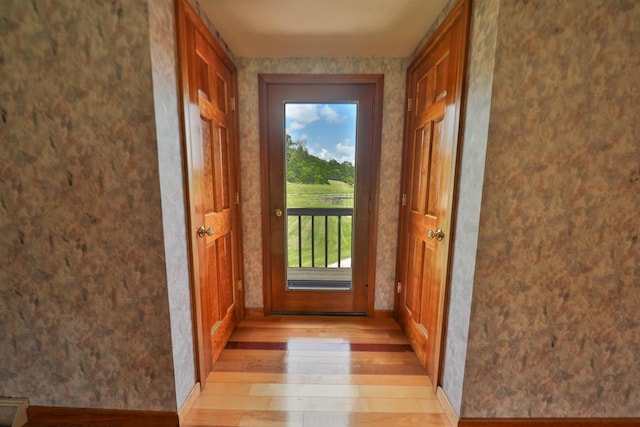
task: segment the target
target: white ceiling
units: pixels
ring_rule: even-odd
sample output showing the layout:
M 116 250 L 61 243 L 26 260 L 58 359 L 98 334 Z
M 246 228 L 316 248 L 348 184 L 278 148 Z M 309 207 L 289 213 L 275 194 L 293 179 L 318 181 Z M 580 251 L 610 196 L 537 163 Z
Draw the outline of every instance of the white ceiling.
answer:
M 236 57 L 331 57 L 335 56 L 378 57 L 408 57 L 434 21 L 447 0 L 198 0 L 202 8 Z

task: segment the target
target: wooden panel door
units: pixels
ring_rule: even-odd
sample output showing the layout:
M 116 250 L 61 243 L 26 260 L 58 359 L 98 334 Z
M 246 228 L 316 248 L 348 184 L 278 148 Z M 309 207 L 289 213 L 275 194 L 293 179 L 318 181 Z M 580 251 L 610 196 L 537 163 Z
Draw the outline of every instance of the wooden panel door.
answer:
M 221 341 L 225 331 L 215 331 L 224 323 L 231 323 L 227 316 L 233 316 L 234 312 L 230 310 L 234 303 L 234 287 L 235 277 L 232 258 L 232 208 L 233 192 L 229 166 L 231 162 L 229 146 L 230 110 L 229 88 L 231 80 L 231 73 L 217 58 L 212 49 L 200 34 L 196 32 L 196 62 L 199 112 L 201 132 L 199 140 L 193 141 L 202 152 L 203 166 L 200 176 L 202 196 L 196 209 L 201 222 L 195 232 L 198 239 L 198 256 L 200 263 L 199 272 L 202 296 L 207 295 L 201 302 L 203 317 L 203 333 L 209 332 L 212 338 L 211 344 L 212 358 L 216 359 L 224 344 L 217 341 Z
M 438 384 L 438 370 L 445 311 L 445 298 L 449 247 L 451 233 L 453 197 L 462 78 L 464 43 L 466 31 L 465 3 L 461 3 L 443 24 L 422 55 L 415 60 L 408 70 L 408 108 L 405 131 L 405 145 L 403 163 L 403 204 L 401 212 L 400 250 L 398 260 L 398 283 L 397 315 L 434 385 Z
M 239 318 L 238 290 L 237 285 L 239 278 L 239 212 L 236 206 L 237 161 L 236 124 L 234 101 L 235 91 L 235 69 L 194 15 L 192 9 L 185 9 L 181 42 L 185 42 L 181 47 L 186 66 L 182 70 L 186 77 L 183 81 L 187 86 L 184 91 L 188 187 L 190 198 L 190 223 L 193 254 L 194 288 L 194 303 L 197 316 L 200 379 L 202 384 L 225 345 Z

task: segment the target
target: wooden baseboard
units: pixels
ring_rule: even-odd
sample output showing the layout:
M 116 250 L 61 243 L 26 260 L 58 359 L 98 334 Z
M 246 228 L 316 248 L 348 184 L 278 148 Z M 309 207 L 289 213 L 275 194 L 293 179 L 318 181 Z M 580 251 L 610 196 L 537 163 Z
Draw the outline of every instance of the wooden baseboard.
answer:
M 72 408 L 60 407 L 28 406 L 27 412 L 29 420 L 25 427 L 43 427 L 72 425 L 76 427 L 179 427 L 178 414 L 174 412 L 154 411 L 121 410 L 113 409 Z
M 262 307 L 245 307 L 244 312 L 244 317 L 250 319 L 263 318 L 264 316 L 264 308 Z
M 201 391 L 201 384 L 197 381 L 189 394 L 189 395 L 182 406 L 178 412 L 178 418 L 181 426 L 183 425 L 186 419 L 196 400 L 200 397 Z
M 561 427 L 623 427 L 640 426 L 640 418 L 529 418 L 531 419 L 515 418 L 511 419 L 503 418 L 498 419 L 494 418 L 480 419 L 482 418 L 461 418 L 457 427 L 503 427 L 507 426 L 524 427 L 552 427 L 556 426 Z
M 459 419 L 457 414 L 443 389 L 439 385 L 436 392 L 436 397 L 441 406 L 445 412 L 450 423 L 454 427 L 459 425 Z
M 244 318 L 251 319 L 263 318 L 265 317 L 264 313 L 264 309 L 261 307 L 245 307 L 244 312 Z M 374 310 L 373 318 L 378 319 L 394 318 L 394 310 Z
M 378 319 L 394 318 L 394 311 L 392 310 L 374 310 L 373 318 Z

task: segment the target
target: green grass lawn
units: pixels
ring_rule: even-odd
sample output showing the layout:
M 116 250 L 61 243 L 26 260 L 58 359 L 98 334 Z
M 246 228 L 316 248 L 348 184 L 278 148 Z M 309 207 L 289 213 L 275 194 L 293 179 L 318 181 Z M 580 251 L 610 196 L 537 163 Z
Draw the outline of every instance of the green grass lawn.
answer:
M 338 208 L 353 207 L 353 186 L 342 182 L 332 181 L 328 184 L 311 184 L 287 183 L 287 208 L 302 207 L 334 207 Z M 324 217 L 316 217 L 314 229 L 315 243 L 315 267 L 325 267 L 325 224 Z M 299 266 L 298 249 L 298 217 L 290 217 L 288 221 L 288 266 L 293 267 Z M 311 234 L 311 217 L 302 217 L 301 221 L 302 237 L 302 267 L 312 267 Z M 327 264 L 337 263 L 338 257 L 338 217 L 329 217 L 327 226 L 328 230 L 328 255 Z M 351 241 L 352 217 L 342 217 L 340 238 L 341 252 L 341 260 L 351 258 Z
M 312 207 L 353 207 L 354 186 L 336 181 L 330 181 L 330 184 L 304 184 L 287 182 L 286 186 L 287 198 L 287 207 L 291 208 Z

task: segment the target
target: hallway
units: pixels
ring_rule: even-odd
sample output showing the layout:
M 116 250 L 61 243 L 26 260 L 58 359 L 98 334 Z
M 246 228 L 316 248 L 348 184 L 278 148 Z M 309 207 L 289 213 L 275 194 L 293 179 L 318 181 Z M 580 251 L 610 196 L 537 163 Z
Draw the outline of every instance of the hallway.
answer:
M 450 425 L 435 395 L 430 381 L 424 372 L 398 325 L 391 319 L 373 319 L 354 317 L 322 317 L 278 316 L 261 319 L 246 319 L 241 322 L 207 380 L 206 389 L 197 399 L 187 417 L 184 427 L 219 426 L 343 426 L 348 425 L 385 426 L 421 426 L 444 427 Z

